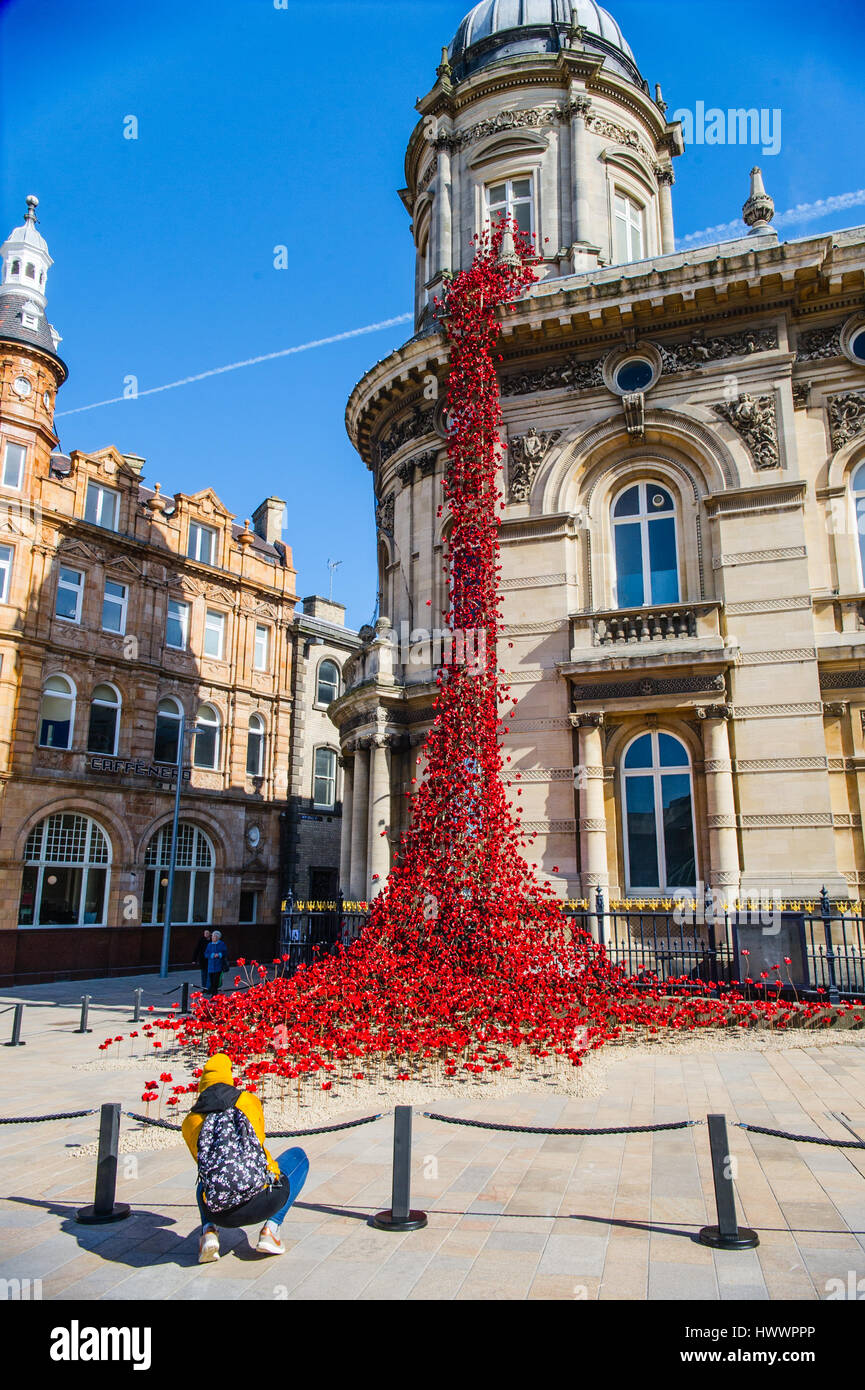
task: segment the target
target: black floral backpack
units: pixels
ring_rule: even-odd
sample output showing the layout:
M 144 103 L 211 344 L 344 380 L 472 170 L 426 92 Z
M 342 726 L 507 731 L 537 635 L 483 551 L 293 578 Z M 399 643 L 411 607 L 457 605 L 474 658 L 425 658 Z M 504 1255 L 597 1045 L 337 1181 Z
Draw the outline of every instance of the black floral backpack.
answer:
M 203 1186 L 206 1206 L 214 1215 L 226 1212 L 246 1202 L 268 1186 L 270 1174 L 264 1149 L 246 1115 L 233 1105 L 206 1115 L 199 1132 L 197 1154 L 199 1179 Z

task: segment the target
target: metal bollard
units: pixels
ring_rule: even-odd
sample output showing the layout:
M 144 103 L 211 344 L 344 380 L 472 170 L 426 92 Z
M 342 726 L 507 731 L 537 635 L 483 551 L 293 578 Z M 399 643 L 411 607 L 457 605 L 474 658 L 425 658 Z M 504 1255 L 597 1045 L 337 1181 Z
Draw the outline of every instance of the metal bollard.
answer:
M 77 1210 L 76 1219 L 83 1224 L 101 1224 L 124 1219 L 130 1215 L 129 1204 L 115 1202 L 121 1108 L 120 1104 L 109 1103 L 101 1105 L 99 1140 L 95 1189 L 93 1204 Z
M 394 1231 L 413 1231 L 427 1226 L 427 1216 L 424 1212 L 410 1209 L 410 1198 L 412 1107 L 408 1105 L 397 1105 L 394 1111 L 394 1131 L 392 1185 L 392 1208 L 378 1212 L 372 1219 L 372 1225 L 381 1230 Z
M 717 1249 L 732 1250 L 752 1249 L 759 1245 L 759 1237 L 753 1229 L 738 1226 L 732 1174 L 730 1170 L 730 1161 L 726 1119 L 723 1114 L 709 1114 L 707 1118 L 718 1221 L 718 1225 L 703 1227 L 699 1233 L 699 1242 Z
M 92 1029 L 88 1027 L 89 1005 L 91 1001 L 91 996 L 85 995 L 81 997 L 81 1013 L 79 1027 L 75 1031 L 80 1034 L 92 1033 Z
M 3 1045 L 10 1047 L 23 1046 L 27 1044 L 20 1037 L 22 1027 L 24 1003 L 17 1003 L 14 1007 L 13 1021 L 11 1039 Z
M 143 993 L 143 988 L 138 988 L 134 990 L 134 997 L 135 1001 L 132 1022 L 140 1022 L 141 1004 Z
M 181 1006 L 180 1010 L 181 1014 L 185 1015 L 189 1013 L 189 1002 L 190 986 L 188 980 L 182 983 L 181 1002 Z

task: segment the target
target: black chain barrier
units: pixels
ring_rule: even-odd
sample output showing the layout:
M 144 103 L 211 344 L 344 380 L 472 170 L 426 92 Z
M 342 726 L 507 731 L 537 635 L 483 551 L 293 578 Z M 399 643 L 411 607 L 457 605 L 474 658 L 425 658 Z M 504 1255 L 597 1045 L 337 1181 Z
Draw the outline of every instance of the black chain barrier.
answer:
M 692 1120 L 652 1125 L 597 1128 L 549 1128 L 499 1124 L 445 1116 L 429 1112 L 423 1112 L 425 1118 L 447 1123 L 500 1131 L 505 1132 L 571 1136 L 592 1136 L 655 1132 L 669 1130 L 676 1130 L 703 1124 L 702 1120 Z
M 96 1113 L 96 1108 L 72 1112 L 65 1112 L 40 1116 L 18 1117 L 0 1117 L 0 1124 L 26 1124 L 85 1117 Z
M 791 1141 L 809 1143 L 832 1147 L 865 1149 L 865 1141 L 853 1140 L 837 1140 L 821 1136 L 798 1135 L 778 1130 L 745 1123 L 735 1122 L 736 1126 L 745 1130 Z
M 291 1137 L 301 1137 L 338 1131 L 370 1123 L 382 1118 L 383 1112 L 343 1123 L 309 1129 L 286 1131 L 268 1131 L 267 1139 L 273 1139 Z M 146 1116 L 132 1112 L 123 1112 L 127 1117 L 142 1123 L 174 1131 L 180 1131 L 182 1126 L 168 1121 Z

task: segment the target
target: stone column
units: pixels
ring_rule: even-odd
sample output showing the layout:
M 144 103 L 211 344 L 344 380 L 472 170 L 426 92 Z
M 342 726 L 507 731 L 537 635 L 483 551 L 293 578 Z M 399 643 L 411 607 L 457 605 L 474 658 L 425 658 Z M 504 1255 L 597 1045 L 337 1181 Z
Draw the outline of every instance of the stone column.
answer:
M 353 901 L 365 900 L 367 892 L 367 840 L 368 818 L 369 745 L 359 739 L 355 746 L 350 855 L 350 896 Z
M 696 713 L 702 722 L 704 755 L 704 779 L 706 792 L 710 866 L 706 878 L 710 885 L 727 899 L 734 897 L 740 880 L 738 841 L 734 792 L 727 722 L 732 715 L 728 705 L 697 707 Z
M 450 137 L 442 136 L 435 143 L 437 158 L 436 187 L 434 213 L 435 217 L 435 238 L 433 244 L 434 257 L 431 257 L 431 274 L 435 276 L 451 267 L 452 212 L 451 207 L 452 190 L 451 185 L 451 166 Z M 434 230 L 431 225 L 430 235 Z
M 594 905 L 594 894 L 597 887 L 607 888 L 609 880 L 607 857 L 607 830 L 604 801 L 604 775 L 602 734 L 603 714 L 594 712 L 571 715 L 571 722 L 578 731 L 578 763 L 576 781 L 579 794 L 579 825 L 582 893 L 589 901 L 590 910 Z
M 661 230 L 661 252 L 665 255 L 674 253 L 676 249 L 673 222 L 673 214 L 671 189 L 674 181 L 674 176 L 672 170 L 662 168 L 657 172 Z
M 379 733 L 373 737 L 371 751 L 371 766 L 369 782 L 368 849 L 367 871 L 369 882 L 368 898 L 375 896 L 382 890 L 390 870 L 390 846 L 387 834 L 381 834 L 389 829 L 390 813 L 390 772 L 387 734 Z
M 340 839 L 340 856 L 338 880 L 340 889 L 345 896 L 350 896 L 351 872 L 351 851 L 353 811 L 354 762 L 352 755 L 340 757 L 339 761 L 343 772 L 342 817 Z

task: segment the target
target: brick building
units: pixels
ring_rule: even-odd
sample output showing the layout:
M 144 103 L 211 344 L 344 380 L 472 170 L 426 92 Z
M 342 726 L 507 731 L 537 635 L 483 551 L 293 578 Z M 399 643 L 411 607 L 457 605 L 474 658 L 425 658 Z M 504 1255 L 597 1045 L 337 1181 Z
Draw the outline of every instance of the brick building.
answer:
M 309 849 L 315 866 L 337 872 L 339 839 L 335 730 L 331 729 L 332 759 L 315 753 L 329 744 L 323 725 L 310 748 L 311 763 L 291 748 L 295 642 L 320 642 L 337 623 L 295 616 L 295 572 L 281 536 L 285 504 L 271 496 L 241 526 L 211 489 L 170 495 L 143 483 L 143 459 L 108 446 L 91 454 L 58 452 L 53 422 L 56 393 L 68 374 L 45 314 L 45 283 L 51 259 L 35 220 L 36 199 L 30 198 L 25 222 L 5 242 L 0 304 L 0 979 L 134 969 L 158 962 L 165 906 L 178 756 L 182 737 L 184 767 L 174 900 L 172 961 L 186 962 L 204 924 L 222 927 L 232 954 L 271 953 L 281 899 L 291 884 L 286 832 L 292 806 L 302 797 L 332 824 L 329 843 Z M 316 695 L 329 689 L 319 663 Z M 313 722 L 327 718 L 318 700 Z

